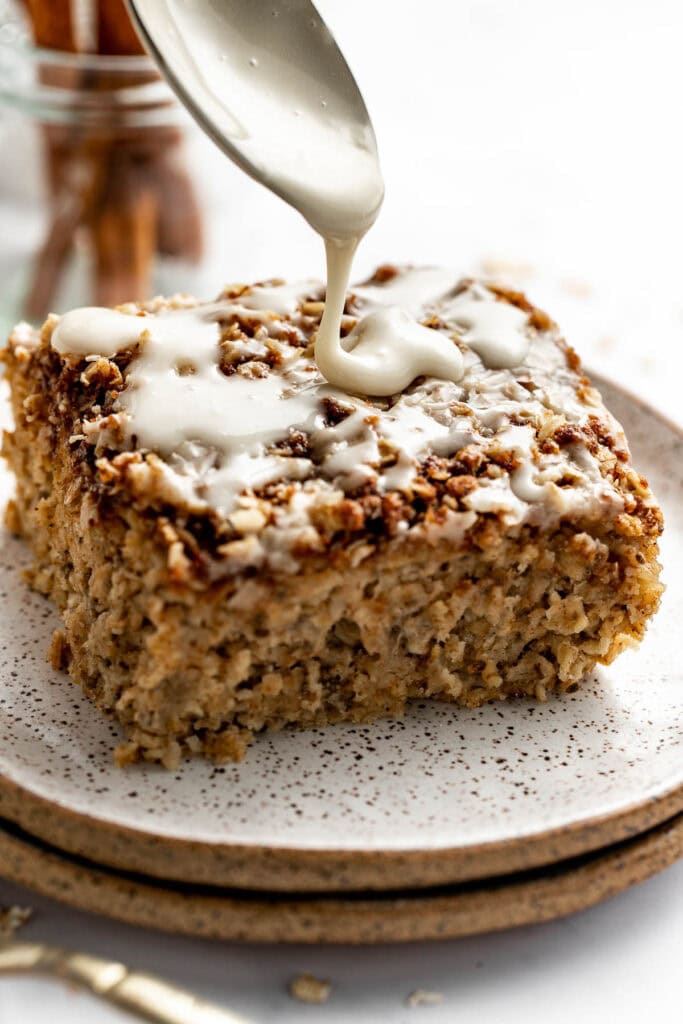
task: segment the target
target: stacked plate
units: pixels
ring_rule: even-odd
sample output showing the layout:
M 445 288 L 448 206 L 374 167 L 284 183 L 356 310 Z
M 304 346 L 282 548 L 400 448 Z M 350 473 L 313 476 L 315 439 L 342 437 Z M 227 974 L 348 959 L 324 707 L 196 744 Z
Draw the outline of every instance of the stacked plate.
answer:
M 56 619 L 49 604 L 26 589 L 17 570 L 29 562 L 24 545 L 5 534 L 0 535 L 0 655 L 0 874 L 75 905 L 136 923 L 192 934 L 253 941 L 374 942 L 449 937 L 544 920 L 588 906 L 664 868 L 683 853 L 683 670 L 677 646 L 683 599 L 683 440 L 678 430 L 612 386 L 599 381 L 608 405 L 624 424 L 640 466 L 646 467 L 667 519 L 662 553 L 668 587 L 661 610 L 642 645 L 587 681 L 579 693 L 542 704 L 516 702 L 470 711 L 429 703 L 415 706 L 404 720 L 260 737 L 243 764 L 217 768 L 200 761 L 188 762 L 175 774 L 149 765 L 117 770 L 110 755 L 118 735 L 65 676 L 50 671 L 44 657 Z M 11 484 L 5 475 L 0 481 L 6 497 Z

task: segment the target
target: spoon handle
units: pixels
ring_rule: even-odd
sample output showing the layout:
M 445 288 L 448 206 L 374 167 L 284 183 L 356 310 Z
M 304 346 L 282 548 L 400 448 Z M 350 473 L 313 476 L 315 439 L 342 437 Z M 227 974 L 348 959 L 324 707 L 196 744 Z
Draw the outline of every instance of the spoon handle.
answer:
M 12 953 L 6 948 L 7 957 L 0 957 L 0 973 L 4 970 L 34 971 L 51 975 L 86 988 L 104 1000 L 155 1024 L 250 1024 L 246 1019 L 232 1012 L 205 1001 L 185 990 L 144 972 L 131 971 L 124 964 L 37 943 L 11 942 Z

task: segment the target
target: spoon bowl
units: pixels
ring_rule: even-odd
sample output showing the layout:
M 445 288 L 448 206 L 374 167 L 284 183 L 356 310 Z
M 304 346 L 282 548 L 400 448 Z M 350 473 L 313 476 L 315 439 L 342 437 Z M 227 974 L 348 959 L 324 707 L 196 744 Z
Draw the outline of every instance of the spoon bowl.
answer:
M 310 0 L 272 0 L 268 3 L 251 0 L 128 0 L 130 11 L 145 44 L 179 98 L 214 141 L 243 170 L 294 206 L 324 238 L 341 240 L 362 235 L 375 221 L 384 193 L 374 131 L 358 86 L 332 35 Z

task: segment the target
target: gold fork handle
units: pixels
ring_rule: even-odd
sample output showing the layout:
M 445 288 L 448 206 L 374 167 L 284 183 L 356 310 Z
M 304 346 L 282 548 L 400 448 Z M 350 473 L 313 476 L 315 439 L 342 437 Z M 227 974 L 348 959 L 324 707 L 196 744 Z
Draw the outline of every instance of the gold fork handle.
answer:
M 140 972 L 127 972 L 126 976 L 106 992 L 101 995 L 120 1007 L 158 1024 L 248 1024 L 244 1019 L 229 1011 L 200 999 L 189 992 L 148 974 Z
M 201 999 L 187 991 L 147 973 L 131 971 L 123 964 L 40 944 L 28 943 L 12 943 L 15 963 L 4 965 L 11 969 L 47 973 L 87 988 L 99 997 L 154 1024 L 250 1024 L 245 1018 Z

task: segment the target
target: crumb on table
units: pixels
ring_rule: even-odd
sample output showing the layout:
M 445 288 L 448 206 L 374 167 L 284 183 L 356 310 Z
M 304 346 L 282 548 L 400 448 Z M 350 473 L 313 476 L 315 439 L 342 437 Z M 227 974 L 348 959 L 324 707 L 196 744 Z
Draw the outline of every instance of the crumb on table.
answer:
M 444 997 L 442 993 L 420 989 L 416 989 L 407 996 L 406 1001 L 406 1006 L 413 1008 L 439 1005 L 443 1003 Z
M 289 984 L 289 992 L 292 997 L 302 1002 L 314 1004 L 321 1004 L 327 1002 L 330 996 L 332 987 L 330 981 L 319 979 L 309 974 L 301 974 L 292 979 Z

